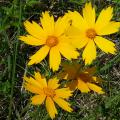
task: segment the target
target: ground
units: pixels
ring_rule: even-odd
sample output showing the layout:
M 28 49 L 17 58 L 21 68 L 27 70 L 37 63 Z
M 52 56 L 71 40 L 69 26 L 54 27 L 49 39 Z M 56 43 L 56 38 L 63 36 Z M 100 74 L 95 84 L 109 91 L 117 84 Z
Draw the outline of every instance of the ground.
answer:
M 37 70 L 44 74 L 47 74 L 52 77 L 53 73 L 47 70 L 48 66 L 45 59 L 42 63 L 28 68 L 27 63 L 30 55 L 39 48 L 29 46 L 18 40 L 18 36 L 25 34 L 25 30 L 23 24 L 23 22 L 27 19 L 31 21 L 32 20 L 39 22 L 39 17 L 42 11 L 49 10 L 56 18 L 64 14 L 68 10 L 74 10 L 81 11 L 82 8 L 87 0 L 2 0 L 0 3 L 0 42 L 1 40 L 0 49 L 0 58 L 1 62 L 0 67 L 0 119 L 3 120 L 7 119 L 10 120 L 48 120 L 50 119 L 45 109 L 44 110 L 44 105 L 40 106 L 33 106 L 29 104 L 29 99 L 31 95 L 23 89 L 22 85 L 23 79 L 22 80 L 23 75 L 27 72 L 27 73 L 32 74 L 33 70 Z M 106 93 L 105 95 L 99 95 L 92 92 L 88 94 L 82 94 L 76 90 L 74 97 L 71 98 L 71 103 L 73 107 L 74 111 L 73 113 L 69 113 L 62 111 L 64 110 L 59 109 L 59 114 L 56 118 L 56 120 L 116 120 L 120 120 L 120 31 L 118 33 L 107 37 L 117 44 L 116 45 L 118 51 L 116 55 L 108 55 L 98 50 L 99 56 L 95 62 L 91 65 L 97 67 L 97 75 L 101 76 L 104 80 L 102 86 Z M 116 21 L 120 21 L 120 0 L 89 0 L 95 5 L 98 13 L 104 8 L 110 5 L 114 7 L 114 18 L 112 18 Z

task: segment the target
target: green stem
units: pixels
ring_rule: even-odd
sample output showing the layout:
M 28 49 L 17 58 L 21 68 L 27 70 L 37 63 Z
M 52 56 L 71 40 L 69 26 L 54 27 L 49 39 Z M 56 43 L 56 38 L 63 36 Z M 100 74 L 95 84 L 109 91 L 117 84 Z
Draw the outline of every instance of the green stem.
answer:
M 6 119 L 10 120 L 13 119 L 11 117 L 12 111 L 13 99 L 14 87 L 15 81 L 16 67 L 16 62 L 17 54 L 18 50 L 17 52 L 18 44 L 18 40 L 15 45 L 15 52 L 13 57 L 14 59 L 13 60 L 13 64 L 12 62 L 13 66 L 12 77 L 11 87 L 11 91 L 10 100 L 9 109 L 8 118 Z M 21 4 L 21 0 L 20 1 L 20 11 L 18 12 L 20 12 L 19 16 L 19 20 L 18 33 L 17 35 L 19 36 L 20 35 L 20 31 L 21 17 L 21 11 L 22 13 Z M 16 40 L 17 40 L 17 39 L 16 38 Z

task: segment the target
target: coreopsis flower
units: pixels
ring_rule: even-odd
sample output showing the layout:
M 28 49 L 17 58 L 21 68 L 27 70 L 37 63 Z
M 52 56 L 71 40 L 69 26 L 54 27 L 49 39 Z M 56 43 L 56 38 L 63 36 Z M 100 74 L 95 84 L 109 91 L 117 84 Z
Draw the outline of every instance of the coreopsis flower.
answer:
M 60 73 L 58 75 L 59 78 L 68 80 L 68 83 L 65 85 L 71 90 L 79 89 L 81 92 L 86 93 L 90 92 L 91 90 L 97 92 L 98 94 L 102 94 L 104 93 L 102 89 L 102 88 L 97 85 L 95 85 L 103 81 L 102 79 L 92 75 L 95 73 L 95 68 L 93 67 L 94 68 L 89 68 L 85 70 L 81 70 L 80 65 L 81 64 L 76 63 L 68 64 L 64 63 L 63 66 L 63 71 Z
M 107 35 L 109 35 L 115 33 L 119 30 L 120 26 L 120 22 L 111 21 L 111 20 L 113 16 L 113 8 L 111 7 L 109 7 L 105 9 L 103 9 L 97 19 L 96 21 L 96 16 L 95 9 L 96 8 L 92 7 L 91 3 L 86 3 L 85 6 L 85 8 L 83 8 L 83 16 L 82 16 L 76 11 L 72 12 L 70 11 L 68 12 L 69 18 L 72 24 L 72 28 L 71 26 L 72 32 L 70 29 L 67 34 L 75 36 L 74 41 L 72 37 L 72 44 L 78 48 L 80 48 L 79 49 L 84 47 L 83 53 L 82 56 L 83 60 L 85 60 L 85 64 L 90 64 L 96 57 L 96 47 L 98 47 L 103 51 L 106 53 L 108 53 L 115 54 L 116 50 L 115 45 L 112 41 L 110 41 L 102 36 Z M 73 31 L 74 28 L 74 33 Z
M 72 92 L 67 88 L 57 88 L 61 85 L 57 83 L 60 81 L 57 78 L 49 79 L 48 84 L 45 77 L 42 77 L 40 73 L 39 72 L 35 72 L 35 74 L 34 78 L 32 77 L 29 78 L 25 76 L 24 77 L 25 83 L 24 81 L 24 86 L 26 90 L 30 91 L 30 92 L 35 94 L 31 99 L 31 104 L 36 105 L 40 105 L 44 103 L 45 101 L 46 107 L 46 108 L 49 114 L 52 119 L 55 118 L 55 114 L 58 114 L 57 110 L 55 106 L 54 101 L 59 106 L 66 111 L 70 112 L 72 111 L 72 107 L 71 109 L 70 104 L 64 99 L 68 99 L 72 94 Z
M 59 66 L 61 62 L 61 55 L 63 55 L 66 59 L 71 60 L 72 58 L 75 59 L 79 56 L 79 53 L 73 47 L 70 43 L 70 39 L 64 34 L 67 29 L 69 28 L 69 24 L 70 24 L 67 20 L 67 19 L 66 15 L 62 17 L 58 18 L 58 19 L 55 23 L 53 16 L 50 16 L 48 12 L 44 12 L 46 13 L 42 13 L 42 17 L 40 18 L 41 26 L 35 22 L 33 21 L 32 23 L 28 21 L 25 21 L 24 24 L 25 28 L 29 34 L 25 36 L 20 36 L 19 39 L 23 41 L 27 44 L 35 46 L 41 46 L 39 50 L 32 56 L 31 55 L 30 60 L 28 64 L 29 65 L 36 64 L 40 62 L 49 54 L 49 63 L 51 69 L 52 67 L 53 71 L 58 70 Z

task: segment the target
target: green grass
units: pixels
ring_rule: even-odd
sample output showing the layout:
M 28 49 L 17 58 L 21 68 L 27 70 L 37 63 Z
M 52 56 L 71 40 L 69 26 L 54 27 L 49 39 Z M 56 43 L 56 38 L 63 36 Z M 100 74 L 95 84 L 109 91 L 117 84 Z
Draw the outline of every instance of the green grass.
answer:
M 47 61 L 45 60 L 40 64 L 27 68 L 27 62 L 29 58 L 29 55 L 33 53 L 37 48 L 32 47 L 27 45 L 23 43 L 18 40 L 18 36 L 25 34 L 25 30 L 23 26 L 23 22 L 27 19 L 32 20 L 39 22 L 39 17 L 42 11 L 49 10 L 53 15 L 58 16 L 62 15 L 68 10 L 76 10 L 80 11 L 86 0 L 59 0 L 59 2 L 56 0 L 6 0 L 4 1 L 0 1 L 0 60 L 0 119 L 3 120 L 7 119 L 10 120 L 48 120 L 50 119 L 43 105 L 41 106 L 33 106 L 29 104 L 29 99 L 31 95 L 23 89 L 22 84 L 22 78 L 25 73 L 29 74 L 33 74 L 33 70 L 37 70 L 49 77 L 54 74 L 48 69 Z M 59 109 L 59 114 L 56 118 L 56 120 L 120 120 L 120 32 L 116 34 L 108 37 L 113 39 L 117 46 L 118 52 L 115 56 L 111 55 L 104 54 L 101 51 L 97 60 L 93 64 L 98 68 L 97 74 L 101 76 L 105 81 L 102 85 L 106 92 L 106 95 L 98 95 L 94 93 L 85 94 L 81 94 L 78 90 L 72 99 L 71 97 L 71 103 L 74 109 L 74 113 L 69 113 L 62 111 L 64 110 Z M 120 0 L 91 0 L 94 5 L 95 3 L 97 9 L 97 13 L 101 11 L 105 7 L 111 5 L 114 7 L 114 20 L 120 21 Z

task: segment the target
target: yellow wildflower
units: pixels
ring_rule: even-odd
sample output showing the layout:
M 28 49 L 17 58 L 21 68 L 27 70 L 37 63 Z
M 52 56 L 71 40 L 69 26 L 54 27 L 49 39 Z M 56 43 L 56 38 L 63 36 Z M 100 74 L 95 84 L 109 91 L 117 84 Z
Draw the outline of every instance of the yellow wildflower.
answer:
M 68 16 L 69 14 L 69 18 L 72 22 L 72 26 L 71 28 L 72 30 L 69 29 L 68 34 L 72 36 L 73 35 L 75 36 L 74 41 L 72 37 L 72 44 L 78 48 L 80 48 L 79 49 L 84 47 L 84 50 L 82 56 L 83 60 L 85 60 L 85 64 L 90 64 L 96 57 L 96 46 L 97 46 L 103 51 L 106 53 L 108 53 L 115 54 L 116 50 L 115 48 L 115 44 L 107 39 L 101 36 L 108 35 L 112 34 L 118 31 L 120 27 L 120 22 L 111 21 L 111 20 L 113 16 L 113 8 L 111 7 L 109 7 L 105 9 L 103 9 L 97 19 L 96 21 L 96 16 L 95 9 L 96 8 L 92 7 L 91 3 L 86 3 L 85 6 L 85 8 L 83 8 L 83 16 L 82 16 L 76 11 L 73 12 L 69 11 Z M 74 28 L 74 33 L 73 31 Z
M 69 87 L 71 91 L 72 90 L 78 89 L 82 92 L 88 93 L 91 89 L 92 90 L 100 94 L 103 94 L 104 93 L 102 89 L 102 88 L 95 84 L 95 83 L 99 83 L 99 82 L 103 81 L 103 80 L 95 76 L 93 76 L 91 75 L 95 72 L 95 68 L 89 68 L 82 72 L 80 69 L 80 64 L 76 63 L 72 63 L 74 64 L 63 64 L 63 71 L 59 74 L 58 75 L 59 78 L 67 79 L 69 80 L 67 84 L 67 87 Z
M 73 111 L 72 110 L 70 107 L 70 104 L 66 101 L 63 99 L 68 99 L 72 94 L 72 92 L 67 88 L 58 88 L 59 86 L 58 82 L 60 81 L 57 78 L 49 79 L 48 83 L 46 82 L 46 78 L 42 77 L 39 72 L 35 72 L 35 74 L 34 78 L 31 77 L 29 78 L 25 76 L 24 77 L 24 81 L 25 79 L 24 85 L 25 89 L 35 94 L 36 95 L 31 98 L 31 100 L 33 105 L 41 105 L 45 100 L 46 106 L 46 108 L 49 114 L 52 119 L 55 118 L 55 114 L 58 114 L 54 102 L 58 104 L 61 108 L 69 112 Z
M 70 39 L 64 34 L 65 32 L 69 27 L 69 24 L 71 23 L 68 23 L 66 15 L 62 17 L 60 17 L 55 23 L 53 16 L 50 16 L 48 12 L 44 12 L 46 13 L 42 13 L 42 17 L 40 18 L 41 26 L 35 22 L 33 21 L 32 23 L 28 21 L 26 21 L 25 20 L 24 25 L 26 29 L 29 34 L 29 35 L 24 36 L 20 36 L 19 39 L 30 45 L 38 46 L 42 46 L 34 55 L 30 57 L 30 61 L 29 61 L 28 65 L 36 64 L 42 61 L 48 54 L 49 52 L 49 62 L 50 68 L 54 69 L 53 70 L 53 71 L 58 70 L 59 66 L 61 62 L 61 53 L 66 59 L 71 60 L 72 58 L 75 59 L 78 57 L 79 53 L 75 50 L 70 43 Z

